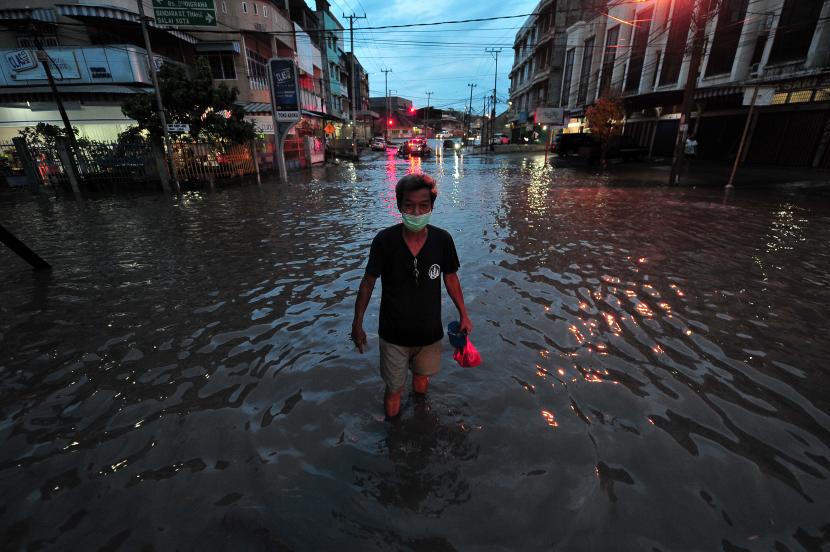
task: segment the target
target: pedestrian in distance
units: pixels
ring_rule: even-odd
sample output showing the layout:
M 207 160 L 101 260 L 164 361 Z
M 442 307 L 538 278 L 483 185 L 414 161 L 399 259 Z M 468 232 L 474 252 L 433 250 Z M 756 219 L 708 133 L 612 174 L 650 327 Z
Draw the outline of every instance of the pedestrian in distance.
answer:
M 364 316 L 376 282 L 380 278 L 382 287 L 379 324 L 380 373 L 385 384 L 384 407 L 388 418 L 399 415 L 401 398 L 408 372 L 412 372 L 412 389 L 415 394 L 426 394 L 430 377 L 439 373 L 444 332 L 441 317 L 441 278 L 459 314 L 461 332 L 468 334 L 472 331 L 457 273 L 460 265 L 453 239 L 447 231 L 429 224 L 437 193 L 435 179 L 423 174 L 410 174 L 400 179 L 395 188 L 397 205 L 403 222 L 380 231 L 373 239 L 364 276 L 359 285 L 351 333 L 351 339 L 362 354 L 367 348 L 367 338 L 363 326 Z
M 684 146 L 685 169 L 688 170 L 690 167 L 691 161 L 697 157 L 698 142 L 695 135 L 691 135 L 686 138 Z

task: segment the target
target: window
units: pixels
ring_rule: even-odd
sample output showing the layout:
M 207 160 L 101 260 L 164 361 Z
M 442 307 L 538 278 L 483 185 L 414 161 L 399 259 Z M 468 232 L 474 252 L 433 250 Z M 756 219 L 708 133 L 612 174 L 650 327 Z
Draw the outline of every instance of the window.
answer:
M 587 98 L 587 91 L 589 83 L 591 66 L 593 61 L 593 54 L 595 43 L 595 37 L 590 37 L 589 39 L 585 40 L 581 68 L 580 70 L 579 85 L 577 96 L 577 105 L 584 105 Z
M 258 8 L 256 3 L 253 3 L 253 11 L 254 15 L 258 15 Z
M 723 0 L 718 17 L 714 38 L 706 69 L 706 76 L 731 73 L 743 26 L 743 22 L 746 15 L 748 0 Z
M 616 58 L 617 44 L 619 33 L 619 25 L 607 30 L 605 49 L 605 53 L 603 63 L 599 94 L 600 97 L 606 96 L 610 90 L 613 71 Z
M 267 71 L 267 60 L 262 56 L 256 52 L 250 49 L 246 49 L 249 78 L 249 83 L 252 90 L 264 90 L 268 88 Z
M 29 36 L 18 37 L 17 41 L 20 48 L 25 48 L 32 49 L 36 48 L 35 37 Z M 41 36 L 40 39 L 41 44 L 44 48 L 51 47 L 58 47 L 59 43 L 57 37 L 53 36 Z
M 677 2 L 674 7 L 674 12 L 671 17 L 669 30 L 660 77 L 660 84 L 663 85 L 677 83 L 686 47 L 687 40 L 691 24 L 691 7 L 687 6 L 683 7 Z
M 799 0 L 786 0 L 783 7 L 775 33 L 774 41 L 768 63 L 776 63 L 800 60 L 806 58 L 815 31 L 823 2 Z
M 561 101 L 560 106 L 568 106 L 569 104 L 570 93 L 575 53 L 575 48 L 571 48 L 566 54 L 564 73 L 562 87 Z
M 634 35 L 628 71 L 625 84 L 624 91 L 638 91 L 644 63 L 645 54 L 651 21 L 653 13 L 653 8 L 648 8 L 637 14 L 636 19 L 637 26 Z
M 221 3 L 221 9 L 223 14 L 227 14 L 228 13 L 228 9 L 226 0 L 222 0 Z
M 266 5 L 263 5 L 262 8 L 262 13 L 263 17 L 267 18 L 268 16 L 268 9 Z
M 236 74 L 234 60 L 234 54 L 226 53 L 219 53 L 205 56 L 209 63 L 213 80 L 214 79 L 221 80 L 236 80 Z
M 247 2 L 242 1 L 244 2 L 241 3 L 242 11 L 242 12 L 247 14 L 248 12 L 248 7 Z

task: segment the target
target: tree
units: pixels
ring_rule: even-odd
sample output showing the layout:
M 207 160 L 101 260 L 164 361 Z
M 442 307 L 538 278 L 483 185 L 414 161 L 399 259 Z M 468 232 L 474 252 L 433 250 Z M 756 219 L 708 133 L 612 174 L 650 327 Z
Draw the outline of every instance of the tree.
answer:
M 600 143 L 601 149 L 601 164 L 603 168 L 606 166 L 606 157 L 609 143 L 612 137 L 619 134 L 620 130 L 625 114 L 623 107 L 620 101 L 612 98 L 599 98 L 595 103 L 586 110 L 586 116 L 589 128 L 592 134 L 596 136 Z
M 190 124 L 190 135 L 195 139 L 209 139 L 237 143 L 243 143 L 253 140 L 256 134 L 254 124 L 244 120 L 244 111 L 235 102 L 238 96 L 238 89 L 229 87 L 224 82 L 214 88 L 209 66 L 205 58 L 199 58 L 189 73 L 184 66 L 172 63 L 164 63 L 159 71 L 159 83 L 168 123 Z M 137 94 L 128 98 L 121 107 L 124 115 L 138 121 L 137 130 L 147 130 L 151 139 L 161 144 L 162 135 L 155 102 L 152 94 Z

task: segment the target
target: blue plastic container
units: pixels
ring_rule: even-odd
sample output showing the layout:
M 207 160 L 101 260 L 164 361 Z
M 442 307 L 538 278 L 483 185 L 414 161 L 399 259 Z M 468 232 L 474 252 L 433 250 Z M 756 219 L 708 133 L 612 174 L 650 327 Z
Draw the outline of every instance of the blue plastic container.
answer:
M 467 340 L 466 334 L 462 333 L 460 330 L 460 321 L 453 321 L 448 324 L 447 332 L 451 345 L 455 348 L 462 349 L 466 346 Z

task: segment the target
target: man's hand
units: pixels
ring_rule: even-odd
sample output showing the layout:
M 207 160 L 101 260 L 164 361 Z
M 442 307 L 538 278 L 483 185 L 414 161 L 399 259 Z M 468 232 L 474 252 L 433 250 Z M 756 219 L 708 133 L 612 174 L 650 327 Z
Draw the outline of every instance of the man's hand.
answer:
M 465 315 L 461 317 L 460 324 L 460 331 L 466 335 L 469 335 L 472 331 L 473 326 L 468 316 Z
M 361 325 L 353 324 L 351 334 L 351 339 L 362 355 L 363 351 L 368 347 L 366 334 Z

